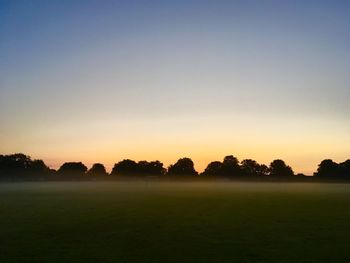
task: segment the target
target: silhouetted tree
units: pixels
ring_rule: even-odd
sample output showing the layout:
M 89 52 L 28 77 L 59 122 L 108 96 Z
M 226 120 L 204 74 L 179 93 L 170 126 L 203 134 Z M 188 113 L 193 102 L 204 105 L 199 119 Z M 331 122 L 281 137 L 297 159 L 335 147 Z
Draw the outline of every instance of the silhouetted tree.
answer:
M 21 153 L 15 153 L 17 154 L 7 155 L 2 155 L 0 159 L 0 174 L 4 177 L 13 177 L 24 176 L 25 174 L 28 170 L 30 166 L 31 161 L 30 157 Z
M 261 165 L 254 160 L 250 159 L 246 159 L 241 162 L 241 167 L 242 173 L 246 176 L 264 176 L 268 175 L 268 167 L 265 165 Z
M 166 173 L 166 169 L 164 168 L 163 163 L 157 160 L 155 161 L 151 161 L 149 164 L 149 170 L 152 174 L 159 175 L 164 175 Z
M 167 174 L 170 175 L 182 175 L 187 176 L 198 175 L 197 171 L 194 169 L 194 165 L 193 161 L 189 158 L 181 158 L 174 164 L 169 166 Z
M 152 162 L 144 161 L 139 161 L 137 164 L 136 162 L 132 160 L 126 159 L 115 164 L 112 170 L 111 175 L 163 175 L 166 171 L 161 162 L 157 161 L 150 161 Z
M 208 165 L 203 173 L 203 175 L 224 176 L 230 177 L 231 176 L 239 176 L 244 175 L 244 172 L 242 168 L 239 164 L 239 162 L 237 158 L 231 155 L 229 155 L 224 158 L 223 162 L 215 161 L 208 164 Z
M 103 176 L 107 175 L 104 165 L 96 162 L 87 173 L 87 167 L 82 162 L 68 162 L 63 164 L 57 172 L 49 167 L 41 160 L 33 160 L 27 155 L 19 153 L 9 155 L 0 155 L 0 179 L 29 180 L 45 179 L 54 178 L 52 175 L 56 174 L 62 176 L 59 178 L 68 179 L 74 179 L 83 178 L 82 175 L 97 176 Z M 229 155 L 224 158 L 223 162 L 218 161 L 214 161 L 208 164 L 208 165 L 202 174 L 214 176 L 265 176 L 269 175 L 275 177 L 289 177 L 294 175 L 292 168 L 279 159 L 272 161 L 269 167 L 250 159 L 245 159 L 240 164 L 236 157 Z M 111 173 L 113 175 L 164 175 L 166 170 L 160 161 L 142 161 L 136 162 L 130 159 L 126 159 L 115 164 Z M 319 165 L 317 171 L 313 175 L 320 178 L 350 179 L 350 159 L 338 164 L 330 159 L 325 159 Z M 195 171 L 193 161 L 189 158 L 181 158 L 174 164 L 169 166 L 166 174 L 173 175 L 196 175 L 199 174 Z M 300 173 L 294 176 L 302 177 L 306 176 Z
M 221 176 L 223 172 L 222 169 L 222 162 L 218 161 L 214 161 L 208 164 L 208 165 L 202 174 L 205 175 Z
M 242 175 L 242 172 L 240 167 L 239 162 L 237 158 L 231 155 L 224 157 L 224 159 L 222 165 L 222 174 L 226 176 L 238 176 Z
M 339 166 L 337 163 L 330 159 L 326 159 L 322 161 L 318 166 L 317 173 L 316 171 L 315 176 L 323 178 L 334 178 L 338 176 L 339 174 Z
M 96 163 L 88 170 L 87 175 L 92 176 L 105 176 L 109 174 L 107 173 L 105 168 L 103 164 L 99 163 Z
M 339 164 L 339 176 L 343 178 L 344 179 L 350 179 L 350 161 L 349 159 Z
M 30 174 L 31 174 L 35 176 L 44 176 L 49 175 L 51 170 L 50 169 L 42 160 L 33 160 L 30 165 Z
M 269 174 L 269 168 L 268 166 L 264 164 L 260 164 L 260 176 L 268 176 Z
M 279 159 L 272 161 L 269 168 L 270 173 L 268 174 L 271 176 L 287 177 L 295 175 L 291 167 L 286 165 L 284 161 Z
M 137 163 L 134 161 L 129 159 L 125 159 L 115 164 L 112 170 L 111 175 L 127 175 L 134 174 L 136 175 L 139 171 Z
M 54 177 L 57 173 L 57 171 L 55 169 L 49 168 L 48 175 L 53 178 L 54 178 Z
M 61 166 L 57 172 L 60 176 L 68 178 L 75 179 L 85 175 L 87 168 L 82 162 L 66 162 Z
M 148 174 L 149 172 L 149 162 L 147 161 L 140 161 L 137 163 L 137 167 L 138 173 L 143 174 Z
M 31 160 L 30 156 L 20 153 L 9 155 L 0 155 L 0 178 L 8 178 L 25 179 L 29 179 L 42 178 L 49 174 L 49 169 L 42 160 Z
M 138 170 L 139 174 L 148 175 L 162 175 L 164 174 L 166 170 L 163 166 L 163 163 L 162 163 L 158 161 L 150 161 L 152 162 L 144 161 L 140 161 L 136 164 L 138 165 Z

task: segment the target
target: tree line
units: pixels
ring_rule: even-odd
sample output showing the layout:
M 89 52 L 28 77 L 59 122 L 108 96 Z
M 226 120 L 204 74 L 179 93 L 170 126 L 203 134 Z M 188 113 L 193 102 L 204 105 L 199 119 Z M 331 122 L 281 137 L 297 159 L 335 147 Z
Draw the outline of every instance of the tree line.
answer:
M 107 172 L 104 165 L 100 163 L 96 163 L 89 169 L 81 162 L 66 162 L 57 170 L 51 169 L 41 160 L 32 160 L 30 156 L 20 153 L 6 155 L 0 155 L 0 179 L 14 180 L 21 179 L 30 179 L 34 180 L 41 179 L 73 179 L 96 178 L 111 178 L 115 176 L 168 176 L 189 177 L 193 176 L 210 177 L 247 178 L 260 178 L 264 177 L 279 178 L 291 178 L 295 176 L 303 177 L 303 174 L 295 174 L 292 168 L 280 159 L 273 160 L 268 166 L 251 159 L 247 159 L 240 161 L 232 155 L 227 156 L 221 161 L 216 161 L 210 162 L 202 173 L 199 173 L 195 170 L 193 161 L 189 158 L 181 158 L 175 163 L 166 168 L 161 161 L 141 161 L 137 162 L 129 159 L 125 159 L 115 164 L 111 172 Z M 330 159 L 325 159 L 319 164 L 317 170 L 313 175 L 314 177 L 328 179 L 350 179 L 350 159 L 338 164 Z

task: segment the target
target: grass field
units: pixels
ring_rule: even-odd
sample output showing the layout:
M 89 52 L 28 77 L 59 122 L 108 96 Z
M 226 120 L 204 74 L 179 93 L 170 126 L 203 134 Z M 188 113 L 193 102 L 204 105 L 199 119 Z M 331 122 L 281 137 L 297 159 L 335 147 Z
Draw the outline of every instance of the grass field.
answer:
M 49 183 L 24 183 L 0 184 L 0 262 L 180 262 L 321 262 L 350 262 L 350 184 L 292 183 L 257 183 L 219 182 L 187 183 L 165 182 L 51 182 Z

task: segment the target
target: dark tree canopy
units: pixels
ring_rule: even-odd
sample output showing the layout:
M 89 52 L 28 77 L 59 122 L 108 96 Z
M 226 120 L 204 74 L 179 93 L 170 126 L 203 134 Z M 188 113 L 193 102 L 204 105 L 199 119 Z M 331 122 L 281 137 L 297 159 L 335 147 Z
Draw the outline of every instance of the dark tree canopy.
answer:
M 295 175 L 291 167 L 285 164 L 286 163 L 282 160 L 278 159 L 271 162 L 269 169 L 270 172 L 269 175 L 272 176 L 287 177 Z
M 163 165 L 164 164 L 157 160 L 158 161 L 152 161 L 150 162 L 146 161 L 142 161 L 138 162 L 138 169 L 140 174 L 153 175 L 161 175 L 165 174 L 166 170 L 163 166 Z
M 328 177 L 336 177 L 338 174 L 339 169 L 338 168 L 338 164 L 332 160 L 330 159 L 324 159 L 319 165 L 315 176 L 327 178 Z
M 132 160 L 128 159 L 125 159 L 115 164 L 112 170 L 111 175 L 120 175 L 133 174 L 137 174 L 138 170 L 138 166 L 136 162 Z
M 107 173 L 105 168 L 103 164 L 99 163 L 96 163 L 88 170 L 87 175 L 92 176 L 105 176 L 109 174 Z
M 104 165 L 100 163 L 95 163 L 88 171 L 86 166 L 81 162 L 66 162 L 56 171 L 50 168 L 41 160 L 32 160 L 31 157 L 21 153 L 6 155 L 0 155 L 0 180 L 44 180 L 70 179 L 74 180 L 79 179 L 88 180 L 94 177 L 104 177 L 108 175 Z M 295 175 L 291 167 L 287 165 L 284 161 L 279 159 L 272 161 L 269 167 L 254 160 L 250 159 L 246 159 L 240 162 L 234 155 L 229 155 L 224 158 L 222 162 L 217 161 L 210 162 L 201 175 L 208 176 L 233 177 L 239 176 L 239 178 L 248 177 L 264 177 L 268 176 L 286 178 L 293 176 L 300 179 L 307 176 L 301 173 Z M 141 161 L 137 162 L 129 159 L 125 159 L 115 164 L 110 175 L 162 176 L 166 174 L 169 175 L 180 175 L 185 176 L 198 175 L 193 162 L 190 158 L 181 158 L 174 164 L 165 169 L 160 161 Z M 330 159 L 325 159 L 319 165 L 314 177 L 330 179 L 350 180 L 350 159 L 337 163 Z M 56 174 L 60 176 L 53 176 Z M 310 176 L 307 180 L 311 179 Z
M 242 173 L 246 176 L 264 176 L 268 175 L 268 168 L 266 165 L 262 164 L 262 165 L 258 163 L 254 160 L 250 159 L 246 159 L 241 162 L 241 167 Z
M 324 159 L 319 165 L 317 171 L 314 175 L 321 178 L 327 178 L 331 179 L 333 178 L 346 179 L 350 179 L 350 160 L 347 160 L 339 164 L 330 159 Z
M 7 155 L 1 155 L 0 158 L 0 173 L 6 175 L 10 176 L 14 176 L 19 175 L 26 172 L 30 170 L 31 162 L 32 162 L 29 156 L 19 153 L 15 153 L 17 154 Z
M 57 171 L 59 175 L 69 177 L 77 177 L 85 175 L 87 168 L 82 162 L 66 162 L 60 167 L 58 171 Z
M 49 174 L 50 170 L 45 164 L 42 160 L 33 160 L 28 156 L 24 154 L 20 153 L 9 155 L 0 155 L 0 178 L 16 178 L 21 177 L 25 178 L 34 177 L 43 177 Z
M 144 161 L 139 161 L 138 163 L 132 160 L 126 159 L 122 161 L 115 164 L 112 170 L 111 175 L 163 175 L 165 172 L 165 168 L 163 167 L 163 163 L 162 163 L 158 161 L 150 161 L 152 162 Z
M 205 170 L 202 174 L 204 175 L 223 176 L 264 176 L 268 175 L 268 167 L 265 165 L 259 165 L 256 161 L 249 159 L 243 160 L 239 165 L 238 159 L 231 155 L 224 158 L 223 162 L 216 161 L 209 163 Z
M 194 165 L 193 161 L 189 158 L 185 158 L 187 157 L 179 159 L 175 164 L 169 166 L 167 174 L 170 175 L 182 175 L 187 176 L 198 175 L 197 171 L 194 169 Z
M 202 174 L 205 175 L 212 175 L 221 176 L 222 174 L 222 162 L 218 161 L 214 161 L 208 164 L 208 165 Z
M 225 157 L 224 158 L 223 162 L 216 161 L 209 163 L 207 167 L 203 173 L 203 175 L 227 176 L 238 176 L 242 175 L 242 172 L 237 158 L 231 155 Z
M 223 175 L 230 176 L 238 176 L 242 175 L 238 159 L 232 155 L 225 156 L 222 164 L 222 171 Z
M 342 177 L 346 178 L 350 178 L 350 161 L 349 159 L 339 164 L 339 175 Z

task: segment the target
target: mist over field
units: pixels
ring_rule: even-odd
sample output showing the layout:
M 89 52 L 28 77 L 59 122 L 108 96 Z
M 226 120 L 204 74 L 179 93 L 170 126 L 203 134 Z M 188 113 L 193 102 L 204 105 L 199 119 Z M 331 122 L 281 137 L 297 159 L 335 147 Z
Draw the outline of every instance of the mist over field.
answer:
M 0 262 L 165 262 L 282 262 L 346 262 L 350 260 L 348 251 L 350 210 L 345 208 L 350 205 L 350 184 L 299 183 L 195 182 L 161 182 L 139 181 L 137 182 L 64 182 L 4 183 L 0 184 L 0 233 L 2 237 Z
M 350 184 L 338 183 L 322 183 L 282 182 L 244 182 L 224 180 L 218 181 L 184 181 L 178 180 L 162 182 L 152 178 L 148 179 L 139 178 L 135 180 L 123 180 L 115 182 L 94 182 L 88 181 L 84 182 L 30 182 L 0 183 L 0 189 L 2 193 L 21 192 L 53 193 L 58 192 L 62 194 L 66 192 L 71 194 L 78 193 L 106 193 L 121 194 L 130 193 L 130 197 L 134 193 L 142 193 L 151 195 L 156 193 L 163 194 L 174 192 L 188 192 L 193 194 L 200 193 L 216 194 L 217 193 L 250 193 L 248 192 L 262 193 L 266 192 L 273 193 L 295 194 L 299 193 L 310 194 L 317 194 L 322 193 L 326 194 L 334 192 L 340 194 L 350 191 Z
M 276 263 L 350 263 L 350 1 L 342 0 L 106 0 L 0 0 L 0 263 Z

